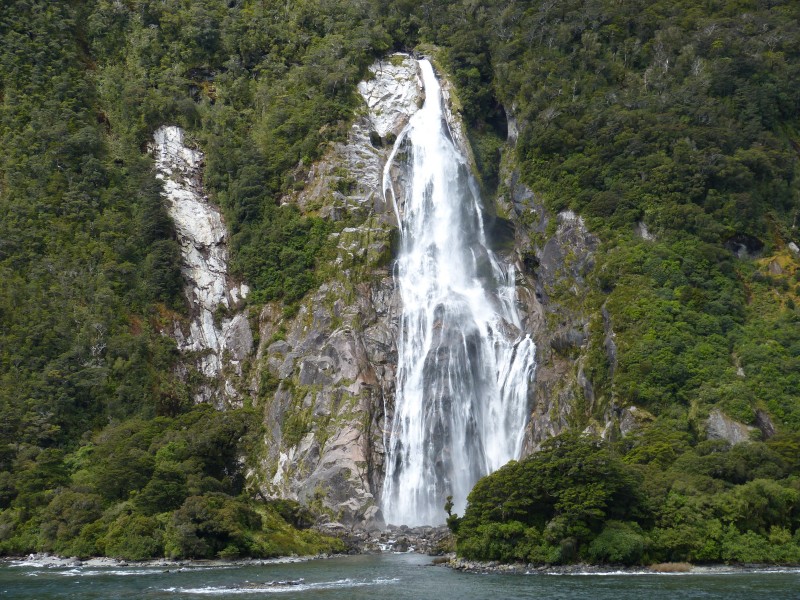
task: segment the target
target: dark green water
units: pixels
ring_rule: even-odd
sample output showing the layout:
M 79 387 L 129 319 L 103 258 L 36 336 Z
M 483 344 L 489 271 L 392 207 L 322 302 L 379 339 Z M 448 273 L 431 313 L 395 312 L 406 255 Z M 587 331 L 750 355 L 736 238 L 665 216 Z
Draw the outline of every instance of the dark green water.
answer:
M 45 567 L 13 563 L 0 565 L 0 597 L 49 600 L 58 598 L 101 599 L 141 598 L 146 599 L 265 598 L 302 599 L 414 599 L 429 598 L 437 600 L 505 599 L 647 600 L 664 599 L 741 599 L 768 598 L 772 600 L 800 598 L 800 570 L 777 570 L 773 572 L 749 572 L 661 575 L 639 574 L 578 575 L 480 575 L 456 572 L 441 566 L 431 566 L 430 558 L 413 554 L 388 554 L 376 556 L 358 556 L 287 564 L 200 566 L 167 569 L 163 567 Z

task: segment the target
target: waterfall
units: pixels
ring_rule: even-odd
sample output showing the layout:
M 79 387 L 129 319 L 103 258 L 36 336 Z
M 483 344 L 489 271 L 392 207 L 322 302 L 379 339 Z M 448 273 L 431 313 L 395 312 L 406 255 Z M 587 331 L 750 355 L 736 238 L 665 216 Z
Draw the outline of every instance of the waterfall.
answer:
M 516 305 L 514 265 L 504 265 L 492 251 L 485 235 L 479 195 L 466 160 L 454 144 L 443 109 L 441 90 L 429 61 L 419 62 L 427 100 L 397 140 L 384 173 L 384 188 L 397 213 L 402 239 L 395 275 L 403 304 L 399 335 L 395 410 L 388 433 L 382 506 L 386 523 L 417 525 L 444 523 L 446 515 L 443 509 L 447 496 L 453 495 L 455 510 L 463 515 L 467 494 L 478 479 L 520 455 L 528 411 L 528 386 L 535 368 L 535 346 L 530 336 L 522 332 Z M 401 197 L 396 198 L 390 176 L 392 164 L 403 156 L 409 161 L 409 180 Z

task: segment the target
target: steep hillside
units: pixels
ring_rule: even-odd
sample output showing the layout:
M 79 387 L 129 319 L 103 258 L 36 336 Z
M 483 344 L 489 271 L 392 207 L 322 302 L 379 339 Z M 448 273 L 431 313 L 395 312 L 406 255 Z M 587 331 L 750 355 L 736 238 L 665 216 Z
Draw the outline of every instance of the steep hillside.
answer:
M 634 548 L 624 559 L 790 560 L 790 556 L 767 556 L 764 545 L 799 536 L 800 358 L 799 159 L 800 6 L 788 0 L 612 2 L 608 0 L 427 2 L 202 0 L 50 2 L 10 1 L 0 15 L 0 418 L 0 552 L 52 551 L 81 554 L 204 556 L 313 551 L 337 546 L 286 524 L 306 527 L 312 520 L 379 521 L 386 421 L 393 416 L 398 300 L 391 275 L 396 244 L 396 217 L 383 200 L 382 170 L 396 136 L 420 99 L 412 62 L 392 51 L 429 53 L 448 86 L 449 109 L 464 122 L 465 151 L 472 156 L 497 253 L 517 266 L 521 320 L 538 347 L 525 452 L 544 452 L 482 485 L 461 524 L 465 554 L 509 560 L 615 560 L 613 538 Z M 569 495 L 596 481 L 553 477 L 552 488 L 537 487 L 540 473 L 590 452 L 608 453 L 615 487 L 594 498 Z M 215 223 L 207 240 L 185 230 L 171 194 L 185 183 L 204 207 L 194 220 Z M 524 510 L 499 516 L 480 507 L 497 492 L 492 481 L 531 492 Z M 182 167 L 167 163 L 166 132 L 184 137 L 173 150 L 192 159 Z M 645 495 L 621 509 L 604 508 L 631 485 Z M 535 500 L 543 489 L 572 499 L 551 507 Z M 298 500 L 317 513 L 313 516 L 280 497 Z M 597 436 L 596 447 L 568 432 Z M 401 168 L 390 174 L 396 186 L 406 177 Z
M 383 31 L 368 17 L 368 6 L 300 4 L 289 14 L 285 6 L 220 2 L 115 2 L 102 0 L 82 3 L 12 2 L 0 14 L 3 43 L 0 127 L 4 151 L 0 160 L 0 262 L 3 282 L 0 307 L 0 408 L 3 418 L 0 488 L 0 549 L 7 554 L 43 550 L 140 558 L 148 556 L 267 555 L 338 548 L 336 543 L 290 527 L 311 525 L 309 518 L 292 504 L 255 502 L 255 489 L 245 487 L 245 466 L 261 454 L 262 419 L 250 407 L 263 405 L 256 394 L 244 394 L 250 321 L 243 315 L 239 281 L 250 282 L 254 325 L 260 301 L 283 300 L 287 311 L 317 282 L 315 268 L 335 245 L 329 235 L 345 227 L 278 203 L 292 184 L 290 170 L 323 154 L 326 141 L 343 136 L 355 104 L 354 87 L 367 63 L 388 47 Z M 222 211 L 198 217 L 227 225 L 226 236 L 212 226 L 211 238 L 195 237 L 174 209 L 172 192 L 187 180 L 196 191 L 200 183 Z M 201 174 L 193 161 L 175 168 L 153 134 L 166 124 L 188 130 L 181 154 L 205 157 Z M 205 289 L 202 270 L 220 265 L 223 290 Z M 226 412 L 208 412 L 194 400 L 211 400 Z
M 603 2 L 509 3 L 500 8 L 480 7 L 457 16 L 443 6 L 433 13 L 433 37 L 446 47 L 455 79 L 465 90 L 465 115 L 472 115 L 475 148 L 491 157 L 506 134 L 515 148 L 505 153 L 499 171 L 482 166 L 487 187 L 498 181 L 505 208 L 516 224 L 521 258 L 551 321 L 570 328 L 541 351 L 544 364 L 564 364 L 564 376 L 548 384 L 560 390 L 557 403 L 541 394 L 534 399 L 533 442 L 570 429 L 600 436 L 612 451 L 611 462 L 594 473 L 565 467 L 587 451 L 601 453 L 603 446 L 566 435 L 544 445 L 545 452 L 487 479 L 475 491 L 459 532 L 459 550 L 472 557 L 553 562 L 579 560 L 630 562 L 663 560 L 797 562 L 797 423 L 800 395 L 798 298 L 798 94 L 792 83 L 798 73 L 797 7 L 791 3 L 639 3 L 638 7 Z M 583 223 L 596 243 L 588 263 L 584 252 L 556 253 L 548 236 L 570 223 Z M 781 539 L 784 553 L 768 550 Z M 491 81 L 494 95 L 481 94 Z M 537 391 L 549 383 L 539 376 Z M 483 34 L 467 37 L 468 28 Z

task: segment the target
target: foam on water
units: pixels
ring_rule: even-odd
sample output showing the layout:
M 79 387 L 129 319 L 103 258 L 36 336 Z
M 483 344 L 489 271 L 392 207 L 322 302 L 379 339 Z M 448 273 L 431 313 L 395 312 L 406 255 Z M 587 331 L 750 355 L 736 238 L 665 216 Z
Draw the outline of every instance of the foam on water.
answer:
M 304 583 L 266 583 L 260 584 L 247 582 L 241 586 L 209 586 L 193 588 L 184 588 L 174 587 L 161 589 L 165 592 L 182 594 L 219 595 L 281 593 L 314 590 L 328 590 L 388 585 L 393 585 L 400 581 L 396 578 L 378 578 L 371 580 L 362 580 L 344 579 L 324 582 Z

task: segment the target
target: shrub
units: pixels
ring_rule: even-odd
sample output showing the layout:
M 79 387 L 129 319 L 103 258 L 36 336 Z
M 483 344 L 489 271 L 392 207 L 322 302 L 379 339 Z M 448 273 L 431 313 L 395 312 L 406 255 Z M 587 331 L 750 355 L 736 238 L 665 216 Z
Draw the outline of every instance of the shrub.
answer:
M 141 560 L 164 556 L 164 530 L 158 521 L 154 518 L 136 514 L 122 514 L 110 525 L 104 539 L 106 556 L 129 560 Z
M 774 550 L 768 539 L 752 531 L 741 533 L 731 524 L 726 531 L 722 543 L 722 559 L 727 563 L 773 563 L 776 557 Z
M 608 521 L 603 530 L 590 544 L 588 550 L 588 555 L 593 562 L 630 565 L 639 563 L 646 548 L 646 538 L 641 534 L 641 529 L 637 524 L 617 521 Z

